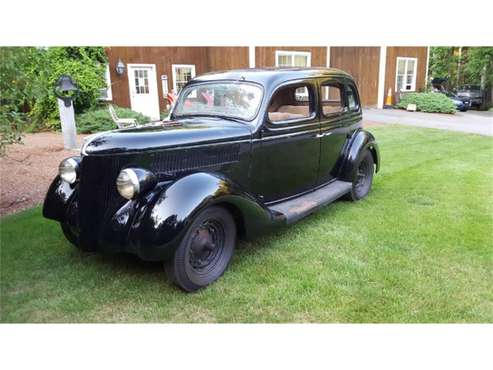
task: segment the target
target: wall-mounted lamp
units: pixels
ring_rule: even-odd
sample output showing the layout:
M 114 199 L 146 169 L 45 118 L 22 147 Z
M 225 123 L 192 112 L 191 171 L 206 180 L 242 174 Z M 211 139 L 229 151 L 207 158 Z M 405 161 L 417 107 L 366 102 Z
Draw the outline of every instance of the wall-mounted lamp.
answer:
M 119 57 L 117 64 L 116 65 L 116 73 L 121 76 L 125 71 L 125 65 Z

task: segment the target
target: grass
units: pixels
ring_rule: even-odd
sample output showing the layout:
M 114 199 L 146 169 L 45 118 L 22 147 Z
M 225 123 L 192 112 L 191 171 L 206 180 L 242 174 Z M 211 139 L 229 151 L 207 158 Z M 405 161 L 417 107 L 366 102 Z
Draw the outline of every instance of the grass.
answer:
M 129 256 L 105 256 L 81 253 L 66 242 L 57 224 L 42 218 L 39 207 L 1 220 L 1 322 L 493 322 L 493 138 L 435 130 L 386 126 L 371 128 L 381 144 L 382 169 L 375 179 L 373 191 L 366 200 L 356 203 L 339 201 L 295 225 L 249 243 L 241 242 L 229 269 L 217 283 L 195 294 L 185 294 L 167 282 L 160 264 L 143 262 Z

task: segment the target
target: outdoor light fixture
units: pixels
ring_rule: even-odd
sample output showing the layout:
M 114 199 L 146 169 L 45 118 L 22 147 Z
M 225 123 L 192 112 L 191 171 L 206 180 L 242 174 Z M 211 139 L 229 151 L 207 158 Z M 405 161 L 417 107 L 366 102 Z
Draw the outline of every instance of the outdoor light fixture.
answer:
M 123 75 L 123 74 L 125 70 L 125 65 L 119 57 L 117 64 L 116 65 L 116 73 L 119 75 Z

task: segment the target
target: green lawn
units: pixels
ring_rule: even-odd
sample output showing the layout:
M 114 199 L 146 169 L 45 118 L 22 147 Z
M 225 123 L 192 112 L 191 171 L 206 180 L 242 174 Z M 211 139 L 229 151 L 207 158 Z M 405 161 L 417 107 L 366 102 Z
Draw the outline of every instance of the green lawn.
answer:
M 160 264 L 143 262 L 128 256 L 105 256 L 81 253 L 66 242 L 57 224 L 41 218 L 40 207 L 1 220 L 1 322 L 493 322 L 493 138 L 427 129 L 386 126 L 371 129 L 379 141 L 382 157 L 381 172 L 376 176 L 373 190 L 366 200 L 356 203 L 340 201 L 297 224 L 250 243 L 241 243 L 229 269 L 217 283 L 195 294 L 185 294 L 167 281 Z

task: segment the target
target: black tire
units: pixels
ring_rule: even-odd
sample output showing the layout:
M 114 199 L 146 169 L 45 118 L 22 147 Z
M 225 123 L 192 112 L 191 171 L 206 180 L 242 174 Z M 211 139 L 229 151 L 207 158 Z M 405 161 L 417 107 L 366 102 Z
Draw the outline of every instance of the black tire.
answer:
M 236 242 L 236 225 L 230 213 L 222 207 L 214 206 L 200 212 L 188 228 L 182 240 L 173 257 L 165 263 L 165 270 L 171 281 L 187 292 L 192 292 L 211 284 L 221 276 L 228 266 L 233 254 Z
M 366 150 L 362 155 L 360 160 L 353 175 L 352 187 L 346 198 L 353 201 L 357 201 L 367 196 L 371 189 L 374 171 L 374 162 L 373 157 L 370 151 Z

